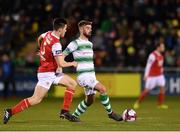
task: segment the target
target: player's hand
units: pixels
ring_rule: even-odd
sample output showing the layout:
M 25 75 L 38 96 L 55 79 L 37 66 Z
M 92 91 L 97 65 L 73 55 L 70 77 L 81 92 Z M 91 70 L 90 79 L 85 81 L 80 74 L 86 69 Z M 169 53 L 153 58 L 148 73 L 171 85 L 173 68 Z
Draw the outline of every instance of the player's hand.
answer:
M 72 65 L 73 67 L 77 67 L 78 63 L 74 61 L 73 60 Z
M 62 69 L 63 68 L 59 67 L 56 69 L 56 73 L 62 73 Z

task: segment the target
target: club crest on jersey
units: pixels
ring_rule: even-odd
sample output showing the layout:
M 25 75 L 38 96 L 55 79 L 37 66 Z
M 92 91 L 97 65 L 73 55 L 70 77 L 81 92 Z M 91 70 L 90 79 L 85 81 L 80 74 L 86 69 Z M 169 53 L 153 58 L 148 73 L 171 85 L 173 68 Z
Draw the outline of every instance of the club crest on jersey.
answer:
M 57 54 L 61 54 L 62 51 L 60 50 L 58 50 L 54 53 Z

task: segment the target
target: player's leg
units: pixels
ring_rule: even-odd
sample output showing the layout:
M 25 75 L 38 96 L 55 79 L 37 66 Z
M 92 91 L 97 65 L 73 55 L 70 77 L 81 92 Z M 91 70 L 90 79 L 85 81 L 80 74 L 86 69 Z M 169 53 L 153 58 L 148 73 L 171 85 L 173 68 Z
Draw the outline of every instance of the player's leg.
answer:
M 110 103 L 109 96 L 108 97 L 107 92 L 105 86 L 99 82 L 98 81 L 94 88 L 95 89 L 99 91 L 100 93 L 100 100 L 102 104 L 105 108 L 108 114 L 109 118 L 113 119 L 117 121 L 122 121 L 123 120 L 121 116 L 113 111 Z
M 95 98 L 94 94 L 95 95 L 93 92 L 92 94 L 86 95 L 86 99 L 81 101 L 73 114 L 75 117 L 79 118 L 79 116 L 83 114 L 85 111 L 86 113 L 86 111 L 88 108 L 89 107 L 92 105 L 95 99 Z
M 80 86 L 83 87 L 84 87 L 85 95 L 86 95 L 86 99 L 82 100 L 77 107 L 74 113 L 73 114 L 74 117 L 79 118 L 79 116 L 83 114 L 88 108 L 90 106 L 91 106 L 95 99 L 95 96 L 94 95 L 96 94 L 96 90 L 95 92 L 94 88 L 97 82 L 94 74 L 84 74 L 79 76 L 78 76 L 77 80 Z
M 165 96 L 165 87 L 164 86 L 160 86 L 160 93 L 158 95 L 158 108 L 167 109 L 168 107 L 169 106 L 164 104 Z
M 143 91 L 140 95 L 136 101 L 133 106 L 134 109 L 138 109 L 140 105 L 140 104 L 149 93 L 156 85 L 156 78 L 152 78 L 154 77 L 150 78 L 152 77 L 148 78 L 145 83 L 145 87 Z
M 63 107 L 62 110 L 67 111 L 69 111 L 70 106 L 73 99 L 74 91 L 75 93 L 75 88 L 77 85 L 76 81 L 67 75 L 63 75 L 62 79 L 59 81 L 59 84 L 64 85 L 66 88 L 64 95 Z
M 168 106 L 164 104 L 165 98 L 165 80 L 164 76 L 160 76 L 160 78 L 159 76 L 157 80 L 158 82 L 158 86 L 160 86 L 160 91 L 158 95 L 158 108 L 167 109 L 168 107 Z
M 75 93 L 75 88 L 77 85 L 76 81 L 74 80 L 70 77 L 68 75 L 62 74 L 61 76 L 57 76 L 57 77 L 54 82 L 56 84 L 62 85 L 66 87 L 67 87 L 65 91 L 64 97 L 63 106 L 60 112 L 60 118 L 65 118 L 69 120 L 74 120 L 71 118 L 73 118 L 71 114 L 69 113 L 69 109 L 73 99 L 74 91 Z
M 48 91 L 49 90 L 41 86 L 37 85 L 35 88 L 35 90 L 33 96 L 32 96 L 28 98 L 24 99 L 21 101 L 16 105 L 10 109 L 5 109 L 5 113 L 3 123 L 6 124 L 10 118 L 12 116 L 18 113 L 23 111 L 31 106 L 35 105 L 41 102 L 44 97 Z
M 95 89 L 97 89 L 99 91 L 100 95 L 100 99 L 102 104 L 103 104 L 105 108 L 108 113 L 108 114 L 112 113 L 112 108 L 109 101 L 109 96 L 107 94 L 105 86 L 103 85 L 99 82 L 98 82 L 95 87 Z
M 38 104 L 41 102 L 47 93 L 48 91 L 49 90 L 41 86 L 36 86 L 35 91 L 32 97 L 27 98 L 28 101 L 31 107 L 32 106 Z
M 5 125 L 13 114 L 14 115 L 30 107 L 31 106 L 35 105 L 41 102 L 44 97 L 48 91 L 55 77 L 54 73 L 38 73 L 38 82 L 35 88 L 34 93 L 31 97 L 24 99 L 21 101 L 16 105 L 10 109 L 6 109 L 5 112 L 4 116 L 4 120 L 3 121 Z
M 136 102 L 135 102 L 133 107 L 134 109 L 138 109 L 140 104 L 149 93 L 151 91 L 147 88 L 144 88 L 143 92 L 141 94 L 138 98 Z

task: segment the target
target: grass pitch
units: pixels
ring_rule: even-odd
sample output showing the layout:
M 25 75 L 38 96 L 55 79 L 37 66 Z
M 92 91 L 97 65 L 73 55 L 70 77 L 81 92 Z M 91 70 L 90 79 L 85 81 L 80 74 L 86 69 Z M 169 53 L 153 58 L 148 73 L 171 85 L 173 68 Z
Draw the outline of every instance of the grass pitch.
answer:
M 59 110 L 62 103 L 62 99 L 47 98 L 40 104 L 12 117 L 9 122 L 5 125 L 0 122 L 0 130 L 11 131 L 9 130 L 18 131 L 22 130 L 25 131 L 40 130 L 47 131 L 51 130 L 51 131 L 55 130 L 60 131 L 89 131 L 93 130 L 100 131 L 114 131 L 114 130 L 118 131 L 125 130 L 123 131 L 134 130 L 138 131 L 141 130 L 170 130 L 168 131 L 176 130 L 180 130 L 180 97 L 167 97 L 165 102 L 169 105 L 169 109 L 163 110 L 157 108 L 157 104 L 156 97 L 147 97 L 142 104 L 140 109 L 136 110 L 138 116 L 137 121 L 133 122 L 116 122 L 111 120 L 107 117 L 106 112 L 103 107 L 100 103 L 98 97 L 95 102 L 81 117 L 82 122 L 78 123 L 70 122 L 66 120 L 59 119 Z M 121 113 L 124 109 L 128 108 L 132 108 L 132 104 L 134 103 L 135 99 L 131 98 L 121 98 L 117 99 L 110 99 L 114 111 Z M 22 99 L 18 99 L 12 100 L 14 99 L 9 99 L 6 101 L 0 99 L 0 118 L 3 119 L 3 109 L 14 105 Z M 75 108 L 81 100 L 79 99 L 74 99 L 71 109 L 72 112 Z

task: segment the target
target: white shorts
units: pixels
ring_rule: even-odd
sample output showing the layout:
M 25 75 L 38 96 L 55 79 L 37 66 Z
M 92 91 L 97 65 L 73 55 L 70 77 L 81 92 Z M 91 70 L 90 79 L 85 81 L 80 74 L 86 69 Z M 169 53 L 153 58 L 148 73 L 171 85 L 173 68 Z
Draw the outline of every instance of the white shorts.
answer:
M 82 74 L 77 77 L 77 81 L 80 86 L 83 87 L 84 87 L 85 94 L 88 95 L 92 94 L 96 94 L 96 90 L 94 90 L 95 85 L 100 81 L 97 81 L 95 74 L 96 73 L 84 73 Z
M 46 72 L 42 73 L 38 73 L 37 75 L 38 79 L 38 81 L 37 85 L 41 86 L 49 90 L 52 84 L 56 84 L 57 85 L 64 75 L 63 73 L 59 73 L 57 76 L 54 72 Z
M 164 88 L 165 84 L 165 77 L 162 75 L 154 77 L 148 77 L 145 83 L 145 88 L 152 90 L 153 89 L 158 86 L 163 86 Z

